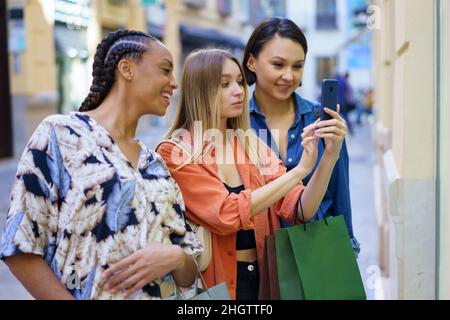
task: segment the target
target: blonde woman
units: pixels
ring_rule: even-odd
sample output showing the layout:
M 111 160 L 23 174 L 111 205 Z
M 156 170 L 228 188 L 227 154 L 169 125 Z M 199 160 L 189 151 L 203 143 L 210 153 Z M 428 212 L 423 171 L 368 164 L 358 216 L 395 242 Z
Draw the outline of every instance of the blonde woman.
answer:
M 212 256 L 210 265 L 203 273 L 208 287 L 225 281 L 232 299 L 258 299 L 259 277 L 258 265 L 262 263 L 265 237 L 279 228 L 279 216 L 293 223 L 294 211 L 301 193 L 305 220 L 309 220 L 317 210 L 326 189 L 328 180 L 334 165 L 322 161 L 316 171 L 321 174 L 314 177 L 305 189 L 301 181 L 313 168 L 317 160 L 317 138 L 314 133 L 317 122 L 304 129 L 302 137 L 303 156 L 297 166 L 288 172 L 276 155 L 250 129 L 249 113 L 245 75 L 237 59 L 226 51 L 214 49 L 196 51 L 186 59 L 181 84 L 181 90 L 176 119 L 164 142 L 157 149 L 167 164 L 183 195 L 187 217 L 212 232 Z

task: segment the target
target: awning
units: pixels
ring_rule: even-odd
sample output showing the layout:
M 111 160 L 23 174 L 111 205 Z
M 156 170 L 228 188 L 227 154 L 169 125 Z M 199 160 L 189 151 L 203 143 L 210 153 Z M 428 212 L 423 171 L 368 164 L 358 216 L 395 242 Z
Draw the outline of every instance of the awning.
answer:
M 237 37 L 233 37 L 222 33 L 213 29 L 209 29 L 190 26 L 184 24 L 180 24 L 180 36 L 183 43 L 187 43 L 193 46 L 198 47 L 203 47 L 206 45 L 212 45 L 243 49 L 245 45 L 243 41 Z

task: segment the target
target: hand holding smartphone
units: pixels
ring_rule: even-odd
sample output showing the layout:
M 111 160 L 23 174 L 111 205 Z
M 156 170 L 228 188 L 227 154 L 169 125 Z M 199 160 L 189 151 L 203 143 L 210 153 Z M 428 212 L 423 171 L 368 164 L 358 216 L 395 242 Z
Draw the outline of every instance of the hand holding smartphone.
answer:
M 333 119 L 328 113 L 327 114 L 324 110 L 325 107 L 337 112 L 338 92 L 338 81 L 333 79 L 325 79 L 322 81 L 321 102 L 321 121 Z

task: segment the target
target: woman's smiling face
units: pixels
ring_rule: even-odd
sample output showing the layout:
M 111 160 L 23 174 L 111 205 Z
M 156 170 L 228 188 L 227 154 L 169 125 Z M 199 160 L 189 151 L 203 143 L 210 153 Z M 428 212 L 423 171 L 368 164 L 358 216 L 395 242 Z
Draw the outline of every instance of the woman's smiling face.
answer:
M 178 87 L 173 74 L 173 59 L 171 54 L 165 46 L 161 43 L 157 43 L 152 46 L 150 51 L 145 53 L 142 60 L 138 64 L 135 69 L 133 80 L 134 84 L 132 91 L 132 95 L 137 101 L 137 105 L 143 107 L 142 114 L 153 114 L 161 116 L 165 114 L 168 106 L 170 105 L 170 99 L 174 91 Z
M 258 89 L 264 91 L 265 94 L 277 100 L 287 100 L 299 86 L 302 80 L 304 63 L 305 63 L 305 54 L 304 50 L 300 44 L 288 38 L 280 37 L 277 33 L 271 40 L 266 43 L 257 57 L 250 56 L 247 65 L 249 69 L 255 73 L 256 77 L 256 85 Z

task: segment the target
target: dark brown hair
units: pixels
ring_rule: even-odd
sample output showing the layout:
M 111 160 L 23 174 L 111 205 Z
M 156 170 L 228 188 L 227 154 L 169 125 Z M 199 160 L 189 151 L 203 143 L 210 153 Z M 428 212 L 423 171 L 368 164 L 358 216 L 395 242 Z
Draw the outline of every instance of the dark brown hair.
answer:
M 292 21 L 286 18 L 273 17 L 265 20 L 256 26 L 246 46 L 242 65 L 244 70 L 248 85 L 253 85 L 256 81 L 256 75 L 248 69 L 247 64 L 251 54 L 255 59 L 259 54 L 265 45 L 277 35 L 283 38 L 288 38 L 301 45 L 306 55 L 308 50 L 307 41 L 305 36 L 301 29 Z

